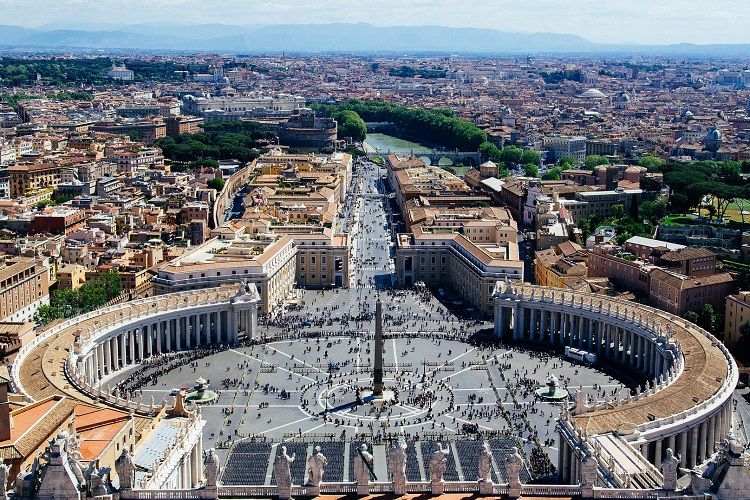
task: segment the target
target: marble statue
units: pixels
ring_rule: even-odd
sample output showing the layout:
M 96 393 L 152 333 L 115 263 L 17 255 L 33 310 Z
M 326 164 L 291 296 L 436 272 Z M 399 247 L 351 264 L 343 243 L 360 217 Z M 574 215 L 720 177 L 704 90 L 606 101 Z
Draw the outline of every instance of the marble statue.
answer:
M 307 461 L 308 473 L 308 481 L 307 485 L 310 486 L 318 487 L 322 481 L 325 466 L 328 464 L 327 458 L 322 454 L 320 446 L 316 446 L 313 455 L 310 456 Z
M 435 495 L 443 494 L 444 488 L 443 476 L 447 468 L 447 456 L 450 451 L 448 447 L 443 448 L 442 443 L 438 442 L 437 445 L 437 449 L 432 453 L 429 465 L 429 470 L 432 494 Z
M 373 461 L 373 456 L 368 451 L 366 444 L 361 444 L 359 452 L 355 457 L 354 466 L 354 475 L 357 486 L 357 495 L 369 495 L 369 482 Z
M 493 495 L 492 472 L 493 467 L 492 462 L 492 456 L 489 444 L 485 441 L 482 445 L 482 449 L 479 454 L 478 475 L 478 480 L 480 492 L 480 495 Z
M 132 490 L 135 468 L 129 450 L 125 448 L 115 462 L 115 468 L 119 479 L 120 491 Z
M 274 462 L 274 469 L 277 485 L 281 488 L 291 488 L 291 477 L 290 464 L 294 462 L 296 455 L 295 453 L 290 457 L 287 452 L 286 446 L 281 446 L 281 453 L 276 458 Z
M 407 456 L 405 451 L 407 447 L 406 443 L 403 439 L 399 439 L 394 445 L 389 452 L 387 460 L 388 469 L 392 478 L 393 486 L 395 495 L 400 496 L 406 494 L 406 464 Z
M 509 486 L 509 491 L 508 495 L 511 497 L 518 497 L 521 493 L 521 487 L 520 476 L 523 465 L 523 460 L 519 453 L 517 448 L 513 447 L 510 454 L 505 459 L 505 465 Z
M 490 449 L 489 443 L 484 442 L 479 457 L 479 467 L 478 465 L 479 474 L 478 481 L 485 483 L 492 483 L 491 473 L 492 475 L 492 455 Z
M 665 457 L 661 462 L 661 470 L 663 477 L 663 489 L 673 491 L 676 489 L 677 483 L 678 470 L 679 460 L 675 457 L 672 448 L 667 448 Z
M 219 459 L 213 447 L 205 452 L 204 467 L 205 467 L 206 485 L 208 487 L 216 487 L 220 471 L 220 464 Z
M 6 464 L 2 463 L 0 466 L 0 500 L 4 500 L 7 499 L 7 486 L 9 474 L 9 468 Z
M 89 483 L 89 490 L 92 496 L 103 496 L 108 494 L 108 490 L 107 486 L 109 485 L 110 469 L 109 467 L 102 467 L 90 475 L 88 479 Z
M 443 476 L 447 467 L 447 456 L 450 448 L 446 447 L 444 449 L 442 443 L 438 442 L 437 445 L 437 449 L 432 453 L 429 468 L 431 480 L 433 482 L 443 482 Z

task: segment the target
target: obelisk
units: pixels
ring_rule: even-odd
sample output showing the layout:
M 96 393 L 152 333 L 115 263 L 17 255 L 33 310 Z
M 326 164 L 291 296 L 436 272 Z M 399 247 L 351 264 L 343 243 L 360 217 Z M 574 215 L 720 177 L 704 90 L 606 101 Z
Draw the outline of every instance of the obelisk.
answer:
M 374 357 L 373 384 L 373 396 L 377 397 L 383 395 L 383 353 L 382 310 L 382 306 L 379 296 L 376 302 L 375 319 Z

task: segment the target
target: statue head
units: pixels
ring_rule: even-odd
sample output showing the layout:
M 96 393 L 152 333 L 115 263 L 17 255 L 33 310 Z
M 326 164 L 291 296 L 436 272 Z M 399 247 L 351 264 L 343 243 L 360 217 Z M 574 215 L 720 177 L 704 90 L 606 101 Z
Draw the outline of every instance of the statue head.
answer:
M 668 458 L 672 458 L 673 456 L 673 450 L 671 448 L 667 448 L 666 451 L 666 457 Z
M 360 445 L 360 451 L 365 452 L 367 451 L 367 445 L 363 443 L 363 444 Z
M 321 453 L 321 448 L 318 444 L 317 446 L 315 446 L 314 450 L 316 454 Z

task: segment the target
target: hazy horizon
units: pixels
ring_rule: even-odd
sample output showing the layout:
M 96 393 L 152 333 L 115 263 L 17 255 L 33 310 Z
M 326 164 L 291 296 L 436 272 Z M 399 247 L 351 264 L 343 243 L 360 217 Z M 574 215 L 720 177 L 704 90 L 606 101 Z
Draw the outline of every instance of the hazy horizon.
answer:
M 733 44 L 750 43 L 750 0 L 717 0 L 710 2 L 690 0 L 609 0 L 605 2 L 594 0 L 498 0 L 494 2 L 475 0 L 456 1 L 452 0 L 295 0 L 260 1 L 225 0 L 219 3 L 196 0 L 31 0 L 0 0 L 1 24 L 38 28 L 47 26 L 75 28 L 95 25 L 172 24 L 278 25 L 283 24 L 367 23 L 377 26 L 434 26 L 488 28 L 503 31 L 525 33 L 545 32 L 576 35 L 597 43 L 673 44 L 678 43 L 711 44 Z

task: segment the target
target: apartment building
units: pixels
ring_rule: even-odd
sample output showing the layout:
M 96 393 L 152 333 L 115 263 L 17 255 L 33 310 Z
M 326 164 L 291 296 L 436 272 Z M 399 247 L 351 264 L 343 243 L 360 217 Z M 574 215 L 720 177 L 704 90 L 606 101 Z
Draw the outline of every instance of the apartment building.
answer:
M 65 264 L 57 269 L 57 285 L 59 289 L 68 289 L 75 290 L 84 284 L 86 280 L 86 267 L 76 264 Z
M 678 273 L 662 269 L 656 269 L 651 272 L 651 282 L 649 292 L 649 298 L 652 305 L 673 314 L 682 315 L 688 311 L 700 309 L 704 304 L 710 304 L 718 311 L 722 310 L 726 303 L 726 297 L 734 291 L 734 280 L 730 273 L 722 273 L 699 277 L 686 276 Z
M 61 179 L 61 169 L 59 165 L 48 163 L 40 163 L 36 164 L 29 164 L 13 165 L 8 168 L 10 179 L 10 196 L 14 198 L 23 196 L 32 195 L 42 190 L 52 191 L 57 187 Z
M 48 213 L 35 214 L 33 219 L 30 224 L 28 230 L 29 234 L 40 234 L 38 233 L 68 235 L 83 227 L 88 216 L 85 211 L 66 207 L 57 207 Z
M 717 310 L 722 310 L 725 305 L 725 297 L 734 291 L 734 280 L 730 273 L 715 273 L 715 267 L 711 269 L 712 260 L 702 253 L 692 256 L 688 254 L 680 256 L 678 251 L 675 258 L 665 258 L 668 250 L 659 256 L 646 260 L 629 251 L 626 241 L 626 248 L 622 249 L 606 245 L 595 247 L 589 255 L 588 262 L 588 277 L 607 277 L 617 288 L 634 292 L 648 298 L 651 305 L 681 316 L 687 311 L 700 309 L 705 304 L 710 304 Z M 682 270 L 690 271 L 692 275 L 681 274 Z M 680 262 L 676 267 L 673 262 Z
M 586 136 L 548 136 L 543 138 L 542 143 L 543 148 L 551 153 L 552 160 L 556 161 L 564 157 L 571 157 L 578 161 L 584 161 L 586 154 Z
M 725 320 L 724 329 L 724 343 L 730 346 L 736 346 L 741 339 L 740 328 L 750 320 L 750 291 L 742 291 L 737 294 L 726 296 L 724 315 Z
M 34 314 L 40 305 L 49 303 L 49 292 L 50 270 L 46 260 L 27 257 L 17 257 L 12 259 L 6 259 L 0 268 L 0 321 L 22 322 L 31 320 Z

